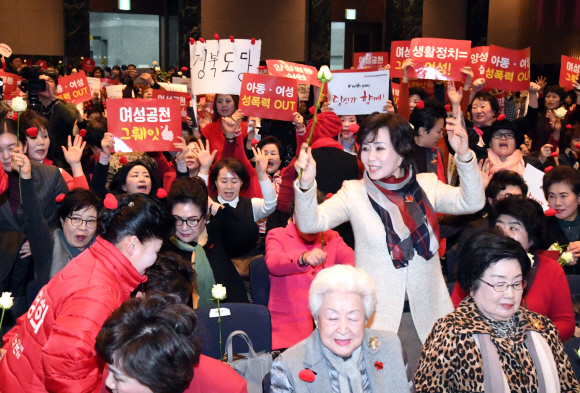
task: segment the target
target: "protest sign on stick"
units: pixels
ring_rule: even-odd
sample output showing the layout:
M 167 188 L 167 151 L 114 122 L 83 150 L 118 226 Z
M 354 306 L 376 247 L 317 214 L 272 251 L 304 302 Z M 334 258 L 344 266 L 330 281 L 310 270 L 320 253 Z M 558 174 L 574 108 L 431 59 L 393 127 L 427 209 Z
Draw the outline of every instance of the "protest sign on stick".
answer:
M 17 88 L 21 79 L 19 75 L 6 72 L 0 68 L 0 78 L 2 81 L 3 92 L 2 95 L 2 100 L 7 101 L 11 101 L 14 97 L 19 96 L 20 89 Z
M 392 78 L 402 78 L 402 64 L 404 60 L 410 57 L 410 49 L 411 41 L 393 41 L 391 45 L 390 60 L 390 73 Z M 408 77 L 416 77 L 415 71 L 411 67 L 408 70 Z
M 381 70 L 385 65 L 389 64 L 389 52 L 360 52 L 358 53 L 354 53 L 353 60 L 353 65 L 355 69 L 370 69 Z
M 568 90 L 574 89 L 573 83 L 578 82 L 578 77 L 580 73 L 580 60 L 570 57 L 562 55 L 561 58 L 561 68 L 560 72 L 559 85 L 565 89 Z
M 172 144 L 180 141 L 176 138 L 182 135 L 181 128 L 181 106 L 179 100 L 141 99 L 115 99 L 107 102 L 108 126 L 108 131 L 113 134 L 115 143 L 115 150 L 120 152 L 143 151 L 177 151 Z
M 389 85 L 389 71 L 386 70 L 382 71 L 352 72 L 340 72 L 334 71 L 332 75 L 332 79 L 328 84 L 328 99 L 329 105 L 337 115 L 359 115 L 368 114 L 382 110 L 388 99 Z
M 181 107 L 181 118 L 183 122 L 187 121 L 187 107 L 192 107 L 192 97 L 188 93 L 172 91 L 165 91 L 154 89 L 152 92 L 152 99 L 175 99 L 179 100 Z
M 91 90 L 85 73 L 82 71 L 71 75 L 59 78 L 56 93 L 56 97 L 68 103 L 79 104 L 91 100 L 92 96 Z
M 514 50 L 491 45 L 489 51 L 487 60 L 485 77 L 486 81 L 486 86 L 502 90 L 515 91 L 527 90 L 530 85 L 530 47 L 520 50 Z
M 319 87 L 321 86 L 321 82 L 317 78 L 318 71 L 315 67 L 279 60 L 266 60 L 267 66 L 267 71 L 269 75 L 274 76 L 286 77 L 289 78 L 296 79 L 299 84 L 307 84 Z
M 459 71 L 468 64 L 471 45 L 471 42 L 466 40 L 459 40 L 428 38 L 416 38 L 411 41 L 410 56 L 414 63 L 414 68 L 417 78 L 424 79 L 455 81 L 465 81 L 465 75 Z
M 195 95 L 212 93 L 223 94 L 240 94 L 243 73 L 257 73 L 260 60 L 261 40 L 235 39 L 234 42 L 222 39 L 218 40 L 196 41 L 192 46 L 190 43 L 190 60 L 192 91 Z
M 489 50 L 489 46 L 481 46 L 477 47 L 471 48 L 470 59 L 469 65 L 472 69 L 474 73 L 474 79 L 481 78 L 485 78 L 485 67 L 486 67 Z
M 263 118 L 291 121 L 293 120 L 293 113 L 298 111 L 298 87 L 295 79 L 258 74 L 244 74 L 241 93 L 240 94 L 239 109 L 247 116 L 253 116 Z

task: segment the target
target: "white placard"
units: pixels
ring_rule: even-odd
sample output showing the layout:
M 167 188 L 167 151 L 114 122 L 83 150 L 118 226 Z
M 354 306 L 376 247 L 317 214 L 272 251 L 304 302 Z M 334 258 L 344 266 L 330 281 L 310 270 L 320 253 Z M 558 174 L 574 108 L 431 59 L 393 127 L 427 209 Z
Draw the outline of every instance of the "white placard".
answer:
M 228 308 L 220 307 L 220 310 L 218 314 L 218 308 L 212 309 L 211 308 L 210 313 L 209 316 L 211 318 L 218 318 L 220 314 L 220 312 L 222 317 L 231 315 L 231 313 L 229 309 Z
M 127 85 L 114 85 L 112 86 L 106 86 L 107 96 L 108 98 L 112 98 L 116 99 L 118 98 L 122 98 L 123 90 L 126 86 Z
M 196 95 L 212 93 L 225 94 L 240 94 L 243 73 L 258 73 L 261 48 L 261 40 L 256 40 L 252 45 L 251 40 L 243 39 L 236 39 L 232 43 L 228 38 L 220 40 L 210 40 L 203 43 L 196 41 L 194 45 L 190 45 L 190 63 L 192 86 L 192 92 Z
M 545 173 L 529 164 L 527 164 L 524 171 L 523 178 L 528 187 L 528 198 L 532 199 L 538 202 L 542 207 L 544 211 L 550 208 L 544 196 L 543 189 L 543 178 Z
M 162 87 L 167 91 L 181 92 L 186 93 L 188 92 L 188 89 L 186 85 L 183 85 L 179 84 L 158 82 L 158 84 Z
M 187 87 L 187 92 L 191 95 L 192 95 L 191 86 L 191 80 L 190 78 L 182 77 L 176 77 L 174 76 L 171 81 L 173 85 L 174 84 L 181 85 L 186 85 Z
M 7 45 L 3 43 L 1 43 L 0 46 L 0 55 L 4 56 L 5 57 L 10 57 L 12 53 L 12 49 Z
M 389 85 L 389 70 L 384 71 L 354 72 L 332 73 L 332 79 L 328 84 L 328 99 L 329 105 L 337 115 L 359 115 L 370 114 L 376 111 L 381 112 L 388 99 Z
M 95 91 L 99 94 L 99 98 L 101 97 L 101 93 L 100 91 L 101 87 L 101 83 L 100 78 L 88 77 L 87 76 L 87 80 L 92 93 L 96 92 Z

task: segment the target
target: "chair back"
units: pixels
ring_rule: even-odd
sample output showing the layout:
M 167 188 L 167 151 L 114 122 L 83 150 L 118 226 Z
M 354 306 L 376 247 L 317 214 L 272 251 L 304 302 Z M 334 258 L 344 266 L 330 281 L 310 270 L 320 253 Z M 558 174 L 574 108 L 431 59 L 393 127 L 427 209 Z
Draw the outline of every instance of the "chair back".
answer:
M 262 256 L 253 260 L 250 264 L 249 272 L 250 280 L 250 286 L 253 304 L 264 305 L 262 306 L 268 307 L 270 291 L 270 282 L 269 271 L 268 271 L 264 256 Z
M 225 353 L 225 347 L 227 338 L 233 331 L 240 330 L 244 331 L 252 341 L 255 352 L 265 351 L 270 352 L 272 344 L 271 325 L 270 314 L 268 308 L 261 305 L 240 303 L 222 303 L 221 309 L 227 308 L 231 315 L 221 317 L 222 333 L 221 332 L 222 346 L 222 352 Z M 220 350 L 219 343 L 220 339 L 218 321 L 218 317 L 210 317 L 210 312 L 213 308 L 217 310 L 217 306 L 204 306 L 195 310 L 198 320 L 198 325 L 196 335 L 201 339 L 202 345 L 201 354 L 218 359 L 220 358 Z M 240 338 L 234 336 L 233 343 L 233 349 L 234 353 L 243 353 L 248 352 L 247 344 Z

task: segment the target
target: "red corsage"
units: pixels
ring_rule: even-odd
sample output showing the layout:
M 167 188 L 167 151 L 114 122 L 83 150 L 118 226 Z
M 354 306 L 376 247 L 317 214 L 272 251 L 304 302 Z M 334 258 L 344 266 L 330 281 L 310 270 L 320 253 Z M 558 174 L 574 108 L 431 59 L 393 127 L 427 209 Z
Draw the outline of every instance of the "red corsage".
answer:
M 117 208 L 118 206 L 118 202 L 114 195 L 110 193 L 108 193 L 105 198 L 103 204 L 106 208 L 112 210 Z
M 544 212 L 545 216 L 552 217 L 550 216 L 555 216 L 557 213 L 558 212 L 554 209 L 550 208 L 548 209 Z
M 378 361 L 377 360 L 374 364 L 375 368 L 376 366 L 377 371 L 382 370 L 383 368 L 383 363 Z
M 55 200 L 57 203 L 61 203 L 65 197 L 65 194 L 62 193 L 58 195 L 55 199 Z
M 167 192 L 162 188 L 159 188 L 156 194 L 157 198 L 161 199 L 166 197 L 167 196 Z
M 314 382 L 316 373 L 309 369 L 304 369 L 299 372 L 299 378 L 304 381 L 308 383 L 310 383 Z
M 26 130 L 27 134 L 30 138 L 34 139 L 36 138 L 38 134 L 38 130 L 37 127 L 31 127 Z

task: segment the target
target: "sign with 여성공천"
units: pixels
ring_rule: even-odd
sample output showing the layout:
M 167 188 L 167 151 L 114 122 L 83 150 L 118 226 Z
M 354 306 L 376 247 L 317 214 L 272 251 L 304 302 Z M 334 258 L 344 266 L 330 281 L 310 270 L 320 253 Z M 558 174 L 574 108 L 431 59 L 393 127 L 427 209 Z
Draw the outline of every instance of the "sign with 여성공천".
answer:
M 380 112 L 387 103 L 389 91 L 389 70 L 382 71 L 348 72 L 332 72 L 332 79 L 328 84 L 328 101 L 329 105 L 337 115 L 359 115 L 368 114 L 378 111 Z
M 215 93 L 220 94 L 240 94 L 243 75 L 245 73 L 257 73 L 260 60 L 261 40 L 256 40 L 252 45 L 252 40 L 242 39 L 235 39 L 234 42 L 224 39 L 219 40 L 209 40 L 204 42 L 196 41 L 190 48 L 191 88 L 194 95 Z
M 115 143 L 115 150 L 120 152 L 143 151 L 177 151 L 172 144 L 180 141 L 176 138 L 182 135 L 181 128 L 181 105 L 179 100 L 173 99 L 126 99 L 107 100 L 108 131 L 113 134 Z

